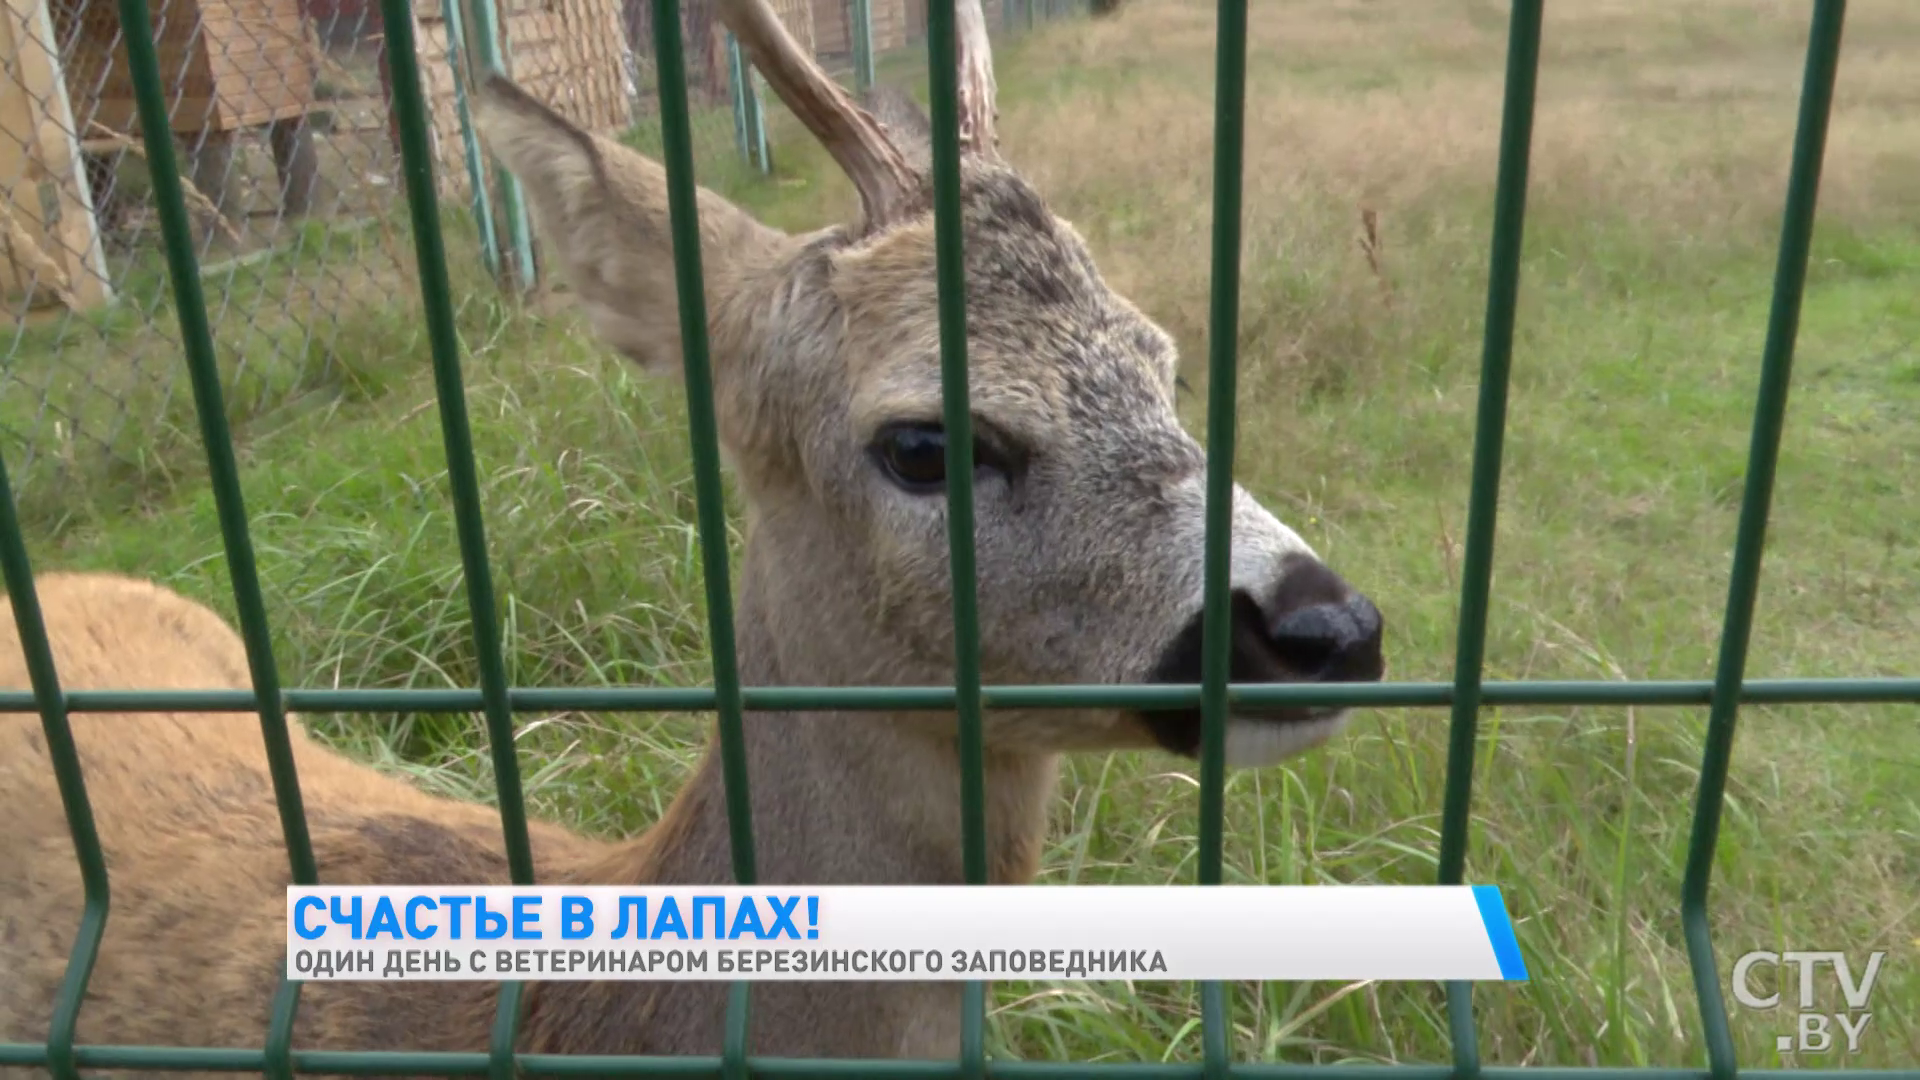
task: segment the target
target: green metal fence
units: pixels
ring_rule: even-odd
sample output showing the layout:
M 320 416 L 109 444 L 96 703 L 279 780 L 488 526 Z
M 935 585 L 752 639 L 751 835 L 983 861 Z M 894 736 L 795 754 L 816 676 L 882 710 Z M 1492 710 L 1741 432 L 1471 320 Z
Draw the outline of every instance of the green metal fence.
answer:
M 956 709 L 960 719 L 965 869 L 970 884 L 986 881 L 981 711 L 1001 707 L 1204 707 L 1199 884 L 1221 881 L 1225 712 L 1233 702 L 1392 707 L 1448 705 L 1452 711 L 1439 881 L 1460 883 L 1469 839 L 1472 751 L 1481 707 L 1506 704 L 1709 705 L 1709 728 L 1679 909 L 1696 985 L 1705 1066 L 1646 1068 L 1480 1067 L 1468 984 L 1447 986 L 1454 1059 L 1450 1064 L 1348 1067 L 1368 1080 L 1511 1075 L 1580 1078 L 1731 1078 L 1738 1071 L 1714 958 L 1706 904 L 1737 711 L 1743 703 L 1920 702 L 1920 677 L 1746 680 L 1744 674 L 1846 0 L 1816 0 L 1717 669 L 1710 680 L 1619 682 L 1484 682 L 1482 671 L 1543 2 L 1513 0 L 1455 675 L 1452 682 L 1245 687 L 1229 685 L 1226 648 L 1228 515 L 1233 457 L 1246 0 L 1218 0 L 1204 682 L 1189 686 L 982 687 L 980 679 L 972 527 L 952 5 L 930 3 L 927 42 L 931 77 L 941 341 L 949 462 L 957 673 L 951 688 L 743 688 L 736 663 L 677 0 L 653 0 L 698 510 L 715 677 L 711 689 L 514 688 L 506 680 L 407 0 L 381 0 L 393 62 L 411 216 L 480 678 L 475 689 L 395 691 L 283 688 L 273 654 L 191 237 L 149 33 L 129 34 L 129 51 L 181 329 L 254 686 L 253 692 L 62 691 L 46 638 L 10 487 L 0 467 L 0 557 L 31 674 L 32 691 L 0 694 L 0 709 L 40 713 L 83 875 L 86 906 L 45 1044 L 0 1044 L 0 1065 L 40 1066 L 67 1080 L 81 1068 L 469 1075 L 812 1077 L 1044 1080 L 1095 1071 L 1142 1080 L 1279 1080 L 1316 1067 L 1229 1061 L 1225 996 L 1219 983 L 1202 986 L 1204 1061 L 1193 1064 L 1092 1065 L 986 1062 L 984 984 L 969 983 L 963 1006 L 963 1049 L 957 1062 L 773 1060 L 746 1054 L 748 985 L 734 984 L 722 1055 L 697 1058 L 584 1059 L 514 1053 L 521 983 L 503 983 L 489 1053 L 300 1052 L 289 1045 L 299 984 L 282 981 L 261 1049 L 75 1045 L 76 1022 L 109 912 L 110 884 L 67 719 L 71 711 L 180 710 L 259 712 L 294 883 L 318 882 L 288 738 L 287 711 L 484 713 L 513 882 L 533 884 L 528 828 L 512 731 L 513 713 L 555 708 L 718 711 L 735 875 L 744 884 L 756 876 L 741 728 L 742 709 Z M 148 27 L 148 0 L 118 0 L 123 27 Z M 1848 1070 L 1845 1075 L 1920 1076 L 1920 1070 Z

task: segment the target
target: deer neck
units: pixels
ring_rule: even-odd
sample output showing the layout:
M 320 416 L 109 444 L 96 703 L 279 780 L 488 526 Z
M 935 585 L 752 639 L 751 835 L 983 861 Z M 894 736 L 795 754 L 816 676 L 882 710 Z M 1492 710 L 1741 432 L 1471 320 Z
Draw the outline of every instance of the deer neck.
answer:
M 960 766 L 956 741 L 925 716 L 862 712 L 747 713 L 743 719 L 757 878 L 768 884 L 956 884 L 964 881 Z M 737 605 L 737 654 L 741 679 L 748 685 L 861 685 L 882 680 L 865 667 L 882 643 L 856 639 L 821 648 L 833 628 L 861 624 L 847 597 L 819 583 L 850 580 L 860 567 L 829 565 L 844 549 L 825 538 L 814 544 L 799 526 L 777 529 L 787 544 L 804 543 L 806 551 L 760 542 L 772 532 L 751 522 Z M 594 878 L 612 883 L 717 884 L 734 880 L 720 748 L 717 739 L 657 826 L 592 869 Z M 1026 883 L 1036 873 L 1058 766 L 1056 755 L 989 751 L 985 779 L 989 880 L 997 884 Z M 783 569 L 794 564 L 814 567 L 804 578 Z
M 962 884 L 961 768 L 954 740 L 926 734 L 927 718 L 864 712 L 837 713 L 750 713 L 743 717 L 757 877 L 764 884 Z M 958 1052 L 959 987 L 952 983 L 910 984 L 894 982 L 817 987 L 795 982 L 756 988 L 751 1051 L 779 1056 L 942 1056 Z M 535 983 L 524 1028 L 528 1050 L 552 1052 L 683 1054 L 719 1052 L 725 1000 L 724 983 L 568 982 Z M 721 755 L 716 739 L 665 814 L 647 833 L 564 875 L 581 884 L 728 884 L 734 879 Z M 1053 755 L 1015 755 L 988 751 L 985 779 L 989 882 L 1025 884 L 1037 870 L 1058 761 Z M 859 684 L 837 672 L 795 672 L 776 646 L 777 621 L 767 617 L 768 580 L 750 545 L 737 611 L 741 678 L 749 685 Z
M 885 713 L 749 714 L 744 723 L 757 880 L 767 884 L 958 884 L 964 881 L 959 764 L 956 749 L 921 735 L 889 730 Z M 597 883 L 720 884 L 734 880 L 731 840 L 720 749 L 716 740 L 658 825 L 583 876 Z M 1055 758 L 988 754 L 986 776 L 989 879 L 994 884 L 1023 884 L 1034 877 L 1045 836 L 1046 813 L 1056 774 Z

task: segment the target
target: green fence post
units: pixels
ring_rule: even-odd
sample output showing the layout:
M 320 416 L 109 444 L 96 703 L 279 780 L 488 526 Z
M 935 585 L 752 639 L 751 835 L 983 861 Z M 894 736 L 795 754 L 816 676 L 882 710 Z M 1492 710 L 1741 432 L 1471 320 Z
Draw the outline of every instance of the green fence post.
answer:
M 714 405 L 692 145 L 677 0 L 652 0 L 664 162 L 667 178 L 690 441 L 694 464 L 697 512 L 716 696 L 714 703 L 720 727 L 734 876 L 745 885 L 757 880 L 742 719 L 742 696 L 737 663 L 719 443 Z
M 501 210 L 512 238 L 510 250 L 504 253 L 511 257 L 511 264 L 516 276 L 511 286 L 516 290 L 530 289 L 537 281 L 532 246 L 531 226 L 517 180 L 507 169 L 496 164 L 495 175 L 500 191 Z M 449 0 L 454 4 L 471 4 L 471 11 L 463 14 L 461 24 L 468 37 L 464 49 L 476 71 L 507 70 L 502 55 L 502 42 L 493 0 Z M 408 56 L 410 66 L 417 66 L 417 57 Z M 406 18 L 411 38 L 411 13 Z M 393 37 L 389 28 L 390 55 Z M 508 266 L 508 260 L 502 259 L 499 265 Z
M 534 874 L 519 771 L 513 751 L 512 716 L 485 535 L 483 513 L 459 359 L 459 339 L 454 318 L 428 144 L 426 107 L 420 86 L 408 0 L 381 0 L 388 38 L 401 54 L 393 59 L 394 106 L 402 131 L 403 161 L 442 430 L 480 680 L 511 876 L 517 884 L 532 884 Z
M 456 111 L 461 130 L 464 160 L 470 184 L 472 209 L 486 266 L 496 278 L 503 272 L 496 228 L 483 165 L 485 155 L 472 124 L 466 89 L 471 84 L 473 73 L 468 63 L 468 52 L 462 47 L 465 33 L 459 1 L 442 6 L 447 24 L 448 60 L 452 72 Z
M 0 460 L 0 562 L 35 701 L 83 882 L 83 907 L 67 966 L 55 996 L 45 1049 L 46 1067 L 56 1080 L 79 1080 L 75 1043 L 78 1016 L 99 951 L 110 906 L 108 874 L 69 721 L 67 702 L 60 686 L 6 469 Z M 148 34 L 147 53 L 150 59 L 154 50 Z M 144 0 L 123 0 L 123 4 L 138 3 L 144 8 Z
M 737 145 L 742 158 L 764 175 L 771 172 L 771 161 L 757 79 L 750 59 L 745 57 L 733 35 L 729 32 L 729 87 L 734 113 Z
M 988 882 L 985 804 L 981 674 L 974 540 L 972 434 L 967 356 L 965 258 L 961 196 L 956 19 L 953 0 L 929 0 L 927 24 L 936 271 L 947 486 L 946 492 L 955 653 L 955 701 L 961 784 L 964 879 L 978 886 Z M 985 1073 L 984 1029 L 985 984 L 971 979 L 963 989 L 960 1062 L 965 1080 L 981 1080 Z
M 756 76 L 752 66 L 749 62 L 744 68 L 748 90 L 747 103 L 751 134 L 755 153 L 755 163 L 759 172 L 765 175 L 772 173 L 769 139 L 767 135 L 764 111 L 760 90 L 762 79 Z
M 256 567 L 196 257 L 191 224 L 176 163 L 168 113 L 146 0 L 119 0 L 128 59 L 173 292 L 233 590 L 294 881 L 314 883 L 316 875 L 293 759 L 279 677 Z
M 734 34 L 729 30 L 726 35 L 730 101 L 733 118 L 737 151 L 745 163 L 754 164 L 756 159 L 749 131 L 746 102 L 747 92 L 746 66 L 742 51 Z
M 130 74 L 134 84 L 152 187 L 166 249 L 169 276 L 213 492 L 272 783 L 293 884 L 317 884 L 317 868 L 306 821 L 278 668 L 272 650 L 270 626 L 260 583 L 194 247 L 192 229 L 175 160 L 167 108 L 146 0 L 121 0 L 120 11 Z M 282 977 L 272 1003 L 266 1049 L 266 1072 L 282 1080 L 291 1079 L 291 1033 L 299 998 L 299 985 Z
M 732 864 L 736 882 L 750 885 L 757 880 L 739 673 L 730 585 L 725 511 L 708 337 L 700 236 L 684 60 L 677 0 L 652 0 L 664 161 L 667 179 L 690 440 L 695 476 L 697 522 L 706 599 Z M 729 991 L 721 1072 L 725 1080 L 746 1080 L 747 1027 L 750 1003 L 749 984 L 737 981 Z
M 1844 19 L 1845 0 L 1816 0 L 1805 60 L 1795 139 L 1748 459 L 1709 718 L 1682 893 L 1682 921 L 1714 1078 L 1728 1080 L 1736 1074 L 1737 1064 L 1715 963 L 1706 905 L 1758 587 L 1769 510 L 1783 425 Z
M 123 0 L 120 12 L 153 191 L 166 250 L 170 280 L 222 534 L 231 585 L 234 595 L 293 884 L 317 884 L 317 872 L 305 816 L 277 665 L 273 655 L 269 623 L 260 586 L 193 241 L 190 222 L 177 169 L 165 98 L 146 0 Z M 282 977 L 275 995 L 268 1031 L 266 1072 L 289 1079 L 291 1028 L 298 1001 L 298 985 Z
M 512 881 L 525 886 L 535 880 L 499 624 L 485 537 L 483 511 L 459 362 L 459 345 L 439 219 L 432 157 L 427 136 L 429 119 L 420 80 L 409 0 L 381 0 L 393 87 L 393 106 L 401 127 L 402 157 L 451 491 L 505 848 Z M 522 982 L 503 981 L 489 1051 L 489 1072 L 494 1080 L 514 1080 L 513 1046 L 519 1020 Z M 478 58 L 486 69 L 497 69 L 491 45 L 491 25 L 482 19 L 472 28 L 482 48 Z M 524 210 L 503 166 L 503 203 L 509 215 L 524 223 Z M 523 267 L 530 267 L 530 248 L 522 244 L 517 251 Z M 489 0 L 474 0 L 476 12 L 490 15 Z
M 1482 692 L 1485 646 L 1514 324 L 1516 315 L 1542 10 L 1541 0 L 1515 0 L 1511 9 L 1489 279 L 1462 582 L 1438 878 L 1441 884 L 1462 884 L 1469 837 L 1473 757 Z M 1456 1075 L 1474 1075 L 1481 1068 L 1471 1009 L 1471 983 L 1454 982 L 1447 985 L 1449 1023 Z
M 1219 885 L 1223 879 L 1225 747 L 1231 650 L 1230 574 L 1240 278 L 1247 0 L 1218 0 L 1216 20 L 1216 65 L 1210 292 L 1203 596 L 1202 739 L 1200 765 L 1198 884 Z M 1231 1066 L 1228 1009 L 1222 984 L 1210 981 L 1201 983 L 1203 1064 L 1207 1080 L 1226 1080 Z
M 872 37 L 872 17 L 870 0 L 849 0 L 855 85 L 857 91 L 863 94 L 872 87 L 874 80 L 874 59 Z M 929 0 L 930 8 L 940 0 Z

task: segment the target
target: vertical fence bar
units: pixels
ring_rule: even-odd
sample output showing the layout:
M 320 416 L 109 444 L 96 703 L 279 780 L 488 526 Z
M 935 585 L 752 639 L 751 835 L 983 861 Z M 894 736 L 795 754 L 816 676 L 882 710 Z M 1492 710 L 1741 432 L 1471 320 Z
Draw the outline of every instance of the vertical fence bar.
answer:
M 729 819 L 733 871 L 739 883 L 750 884 L 757 880 L 742 719 L 742 699 L 737 664 L 717 426 L 715 417 L 694 171 L 677 0 L 653 0 L 658 87 L 681 332 L 691 448 L 694 459 L 697 510 Z
M 748 90 L 745 60 L 736 36 L 729 30 L 726 34 L 726 46 L 730 99 L 733 117 L 737 152 L 743 161 L 751 165 L 755 163 L 755 155 L 750 142 L 746 101 Z
M 231 580 L 237 606 L 293 879 L 309 885 L 317 880 L 292 753 L 265 608 L 259 583 L 194 246 L 191 226 L 176 163 L 170 125 L 146 0 L 120 0 L 119 8 L 154 196 L 166 251 L 167 262 Z
M 171 285 L 235 601 L 293 884 L 312 885 L 318 881 L 267 614 L 259 578 L 193 241 L 190 220 L 174 154 L 171 129 L 146 0 L 120 0 L 120 15 L 154 197 L 162 231 Z M 270 1073 L 290 1077 L 291 1030 L 298 1004 L 298 985 L 283 978 L 274 999 L 267 1040 Z
M 968 883 L 981 884 L 987 880 L 980 675 L 972 489 L 972 436 L 966 329 L 964 241 L 962 230 L 954 0 L 932 0 L 929 4 L 930 121 L 932 128 L 936 261 L 947 481 L 947 500 L 955 641 L 956 695 L 962 775 L 963 866 Z
M 961 780 L 963 867 L 967 884 L 986 884 L 988 877 L 985 812 L 984 763 L 972 480 L 972 434 L 968 372 L 965 267 L 958 116 L 958 76 L 954 0 L 928 0 L 927 24 L 938 305 L 947 483 L 947 505 L 954 634 L 956 699 Z M 970 1078 L 984 1076 L 984 982 L 972 979 L 963 991 L 961 1065 Z
M 1777 263 L 1713 693 L 1682 892 L 1682 921 L 1713 1073 L 1717 1079 L 1734 1077 L 1737 1065 L 1715 961 L 1706 906 L 1756 600 L 1815 215 L 1822 162 L 1842 35 L 1845 0 L 1817 0 L 1812 17 Z
M 455 517 L 506 854 L 513 883 L 528 886 L 535 878 L 501 642 L 485 537 L 484 520 L 459 361 L 459 346 L 438 214 L 433 165 L 427 137 L 428 115 L 421 87 L 409 0 L 381 0 L 393 89 L 393 107 L 399 119 L 403 163 Z M 511 1080 L 522 983 L 503 981 L 491 1044 L 491 1075 L 497 1080 Z M 503 200 L 510 215 L 520 211 L 516 188 L 509 188 L 503 167 Z M 490 25 L 473 27 L 482 44 L 490 40 Z M 479 56 L 488 71 L 498 67 L 485 50 Z M 522 246 L 521 259 L 531 254 Z
M 747 1064 L 749 1021 L 749 981 L 735 981 L 729 988 L 723 1036 L 721 1080 L 749 1080 L 750 1074 Z
M 47 1067 L 55 1080 L 79 1080 L 74 1051 L 77 1019 L 98 954 L 110 905 L 108 874 L 67 713 L 66 700 L 60 686 L 6 469 L 0 460 L 0 564 L 42 726 L 83 882 L 83 909 L 65 972 L 56 994 L 47 1039 Z
M 874 80 L 874 65 L 871 4 L 869 0 L 849 0 L 851 7 L 851 27 L 853 38 L 853 59 L 856 90 L 863 94 L 872 87 Z
M 501 207 L 512 235 L 512 252 L 518 277 L 514 287 L 522 290 L 531 287 L 535 281 L 530 223 L 516 178 L 503 166 L 496 165 L 495 174 L 500 190 Z M 448 0 L 450 4 L 471 3 L 471 14 L 463 13 L 462 26 L 470 36 L 464 51 L 472 60 L 477 72 L 505 70 L 502 55 L 500 32 L 493 0 Z M 394 37 L 390 26 L 387 30 L 391 65 Z M 410 53 L 406 59 L 409 68 L 417 68 L 417 57 Z M 409 38 L 411 39 L 412 23 L 410 10 L 407 18 Z M 397 86 L 400 75 L 395 68 L 392 74 Z M 382 0 L 383 12 L 388 5 Z
M 771 171 L 771 166 L 758 79 L 750 59 L 738 51 L 736 43 L 738 97 L 735 102 L 738 133 L 742 152 L 749 164 L 764 175 Z
M 1198 880 L 1200 885 L 1218 885 L 1223 878 L 1225 746 L 1231 666 L 1230 583 L 1240 275 L 1247 0 L 1219 0 L 1217 7 L 1212 246 L 1205 507 L 1203 647 Z M 1229 1068 L 1228 1015 L 1223 987 L 1215 981 L 1201 983 L 1204 1067 L 1208 1080 L 1225 1080 Z
M 448 59 L 453 79 L 456 112 L 461 129 L 463 153 L 471 191 L 471 203 L 485 263 L 490 273 L 498 277 L 502 270 L 498 240 L 484 169 L 485 153 L 473 128 L 466 89 L 472 82 L 473 70 L 463 43 L 464 31 L 459 2 L 453 2 L 442 6 L 447 25 Z
M 1216 885 L 1222 880 L 1225 750 L 1231 647 L 1229 596 L 1236 396 L 1245 56 L 1246 0 L 1218 0 L 1213 205 L 1206 496 L 1202 697 L 1203 728 L 1200 766 L 1199 883 Z
M 1514 323 L 1516 316 L 1542 12 L 1541 0 L 1514 0 L 1510 18 L 1489 280 L 1462 583 L 1439 870 L 1441 884 L 1461 884 L 1469 839 L 1473 758 L 1481 692 Z M 1477 1038 L 1472 1019 L 1470 982 L 1452 982 L 1447 985 L 1449 1022 L 1456 1076 L 1479 1072 Z
M 698 527 L 705 587 L 733 871 L 739 884 L 755 883 L 757 874 L 730 583 L 725 515 L 711 367 L 684 57 L 677 0 L 653 0 L 655 44 L 664 161 L 667 183 L 691 447 L 694 463 Z M 740 981 L 730 989 L 722 1073 L 730 1080 L 746 1080 L 749 985 Z M 746 82 L 750 103 L 753 95 L 749 68 Z
M 514 751 L 512 717 L 485 536 L 483 514 L 459 360 L 459 348 L 434 191 L 433 165 L 427 144 L 425 105 L 420 87 L 408 0 L 381 0 L 392 57 L 395 109 L 400 115 L 404 167 L 448 469 L 488 734 L 511 876 L 516 884 L 532 884 L 534 876 L 520 775 Z
M 746 105 L 749 123 L 749 129 L 754 151 L 754 163 L 757 170 L 764 175 L 770 174 L 772 170 L 769 141 L 767 135 L 764 109 L 760 92 L 761 78 L 756 78 L 751 63 L 746 63 L 743 68 L 747 90 Z

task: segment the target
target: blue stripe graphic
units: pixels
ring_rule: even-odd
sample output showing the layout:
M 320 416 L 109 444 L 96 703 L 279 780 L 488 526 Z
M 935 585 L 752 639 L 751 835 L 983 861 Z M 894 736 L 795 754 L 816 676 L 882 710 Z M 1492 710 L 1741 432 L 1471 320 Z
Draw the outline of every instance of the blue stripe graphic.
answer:
M 1498 962 L 1502 979 L 1506 981 L 1528 981 L 1529 977 L 1499 886 L 1495 885 L 1473 885 L 1472 889 L 1492 948 Z

